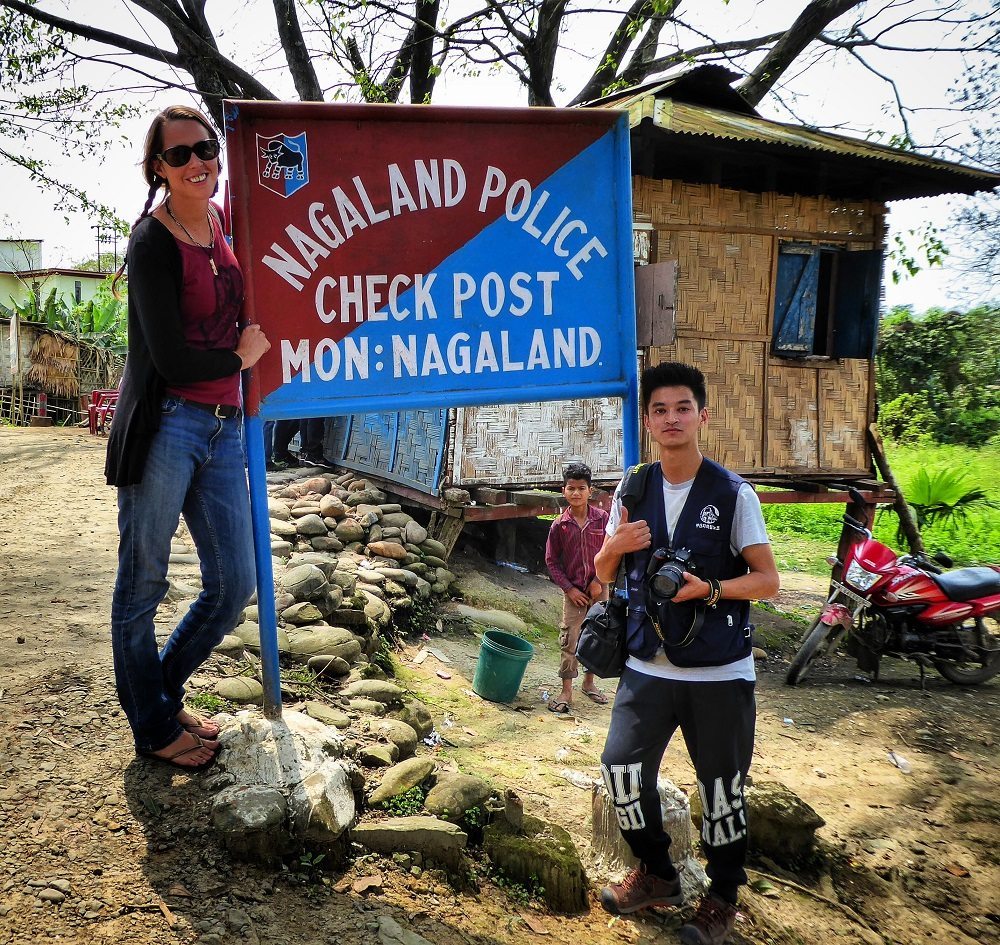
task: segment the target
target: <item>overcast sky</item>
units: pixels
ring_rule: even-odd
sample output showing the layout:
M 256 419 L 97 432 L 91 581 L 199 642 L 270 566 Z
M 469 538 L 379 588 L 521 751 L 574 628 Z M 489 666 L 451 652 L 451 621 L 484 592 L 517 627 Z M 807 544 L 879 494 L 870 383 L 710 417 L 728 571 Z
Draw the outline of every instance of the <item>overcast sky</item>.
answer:
M 66 215 L 60 208 L 58 196 L 31 183 L 27 173 L 0 163 L 0 236 L 44 239 L 44 264 L 68 266 L 95 255 L 96 243 L 91 221 L 81 214 Z M 123 137 L 105 150 L 103 162 L 61 159 L 55 150 L 38 149 L 37 155 L 52 160 L 56 175 L 72 181 L 131 221 L 139 214 L 147 192 L 138 167 L 142 139 L 151 116 L 163 105 L 181 101 L 199 102 L 174 91 L 143 102 L 143 118 L 124 127 Z M 794 106 L 803 119 L 820 124 L 849 122 L 860 138 L 866 130 L 889 126 L 882 112 L 889 88 L 863 70 L 842 65 L 835 69 L 820 65 L 793 81 L 798 93 Z M 700 0 L 699 13 L 711 28 L 711 16 L 725 17 L 725 27 L 716 26 L 716 35 L 759 35 L 788 25 L 788 0 L 729 0 Z M 493 75 L 471 80 L 445 79 L 435 92 L 435 105 L 524 105 L 526 98 L 517 81 L 510 77 Z M 912 304 L 919 311 L 933 305 L 955 304 L 958 290 L 967 288 L 967 281 L 949 265 L 894 285 L 886 278 L 886 304 Z M 911 59 L 904 75 L 899 68 L 900 57 L 890 66 L 914 103 L 944 103 L 949 77 L 956 74 L 956 61 L 944 56 L 922 55 Z M 259 17 L 245 14 L 262 0 L 218 0 L 207 7 L 212 22 L 234 23 L 222 39 L 222 48 L 259 49 L 264 40 L 253 32 L 252 24 L 274 22 L 271 3 L 263 4 Z M 889 209 L 892 231 L 909 231 L 930 222 L 944 228 L 951 214 L 952 197 L 895 202 Z M 135 23 L 130 5 L 121 0 L 76 0 L 70 6 L 71 16 L 98 24 L 122 28 L 124 23 Z M 579 84 L 585 58 L 565 51 L 560 61 L 568 98 Z M 606 43 L 607 29 L 594 21 L 595 29 L 574 34 L 575 44 L 583 51 Z M 941 116 L 930 113 L 915 127 L 922 141 L 936 140 L 934 124 Z M 768 117 L 790 120 L 777 104 L 766 99 L 759 108 Z M 276 76 L 264 74 L 263 81 L 272 83 Z M 991 291 L 986 287 L 976 294 L 985 297 Z M 142 38 L 156 43 L 156 33 Z M 239 17 L 230 15 L 235 8 L 243 12 Z M 142 36 L 137 26 L 131 33 Z M 46 3 L 54 10 L 59 3 Z

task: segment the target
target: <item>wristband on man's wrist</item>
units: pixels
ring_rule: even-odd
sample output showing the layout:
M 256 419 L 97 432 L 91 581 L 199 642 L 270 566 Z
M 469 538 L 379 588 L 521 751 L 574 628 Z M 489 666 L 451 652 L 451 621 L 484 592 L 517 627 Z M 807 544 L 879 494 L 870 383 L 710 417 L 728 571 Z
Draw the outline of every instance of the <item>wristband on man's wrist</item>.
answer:
M 709 592 L 703 602 L 706 607 L 713 607 L 718 603 L 722 596 L 722 591 L 721 582 L 713 577 L 705 579 L 709 586 Z

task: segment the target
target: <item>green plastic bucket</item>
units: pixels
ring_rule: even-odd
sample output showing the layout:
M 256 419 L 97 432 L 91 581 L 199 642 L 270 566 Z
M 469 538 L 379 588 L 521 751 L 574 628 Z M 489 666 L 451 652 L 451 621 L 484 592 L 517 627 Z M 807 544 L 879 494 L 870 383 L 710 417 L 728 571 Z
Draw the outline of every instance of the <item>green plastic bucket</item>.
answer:
M 488 701 L 509 703 L 514 700 L 521 684 L 527 664 L 533 653 L 533 645 L 521 638 L 498 630 L 491 629 L 484 632 L 477 666 L 472 685 L 473 691 Z

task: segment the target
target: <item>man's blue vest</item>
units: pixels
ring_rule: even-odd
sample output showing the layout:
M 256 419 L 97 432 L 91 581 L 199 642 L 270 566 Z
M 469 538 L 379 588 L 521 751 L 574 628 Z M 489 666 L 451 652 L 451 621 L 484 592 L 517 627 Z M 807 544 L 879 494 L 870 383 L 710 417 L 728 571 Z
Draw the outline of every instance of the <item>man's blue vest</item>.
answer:
M 743 558 L 731 550 L 731 536 L 738 493 L 744 480 L 715 462 L 704 457 L 680 515 L 673 536 L 669 535 L 665 518 L 662 471 L 658 462 L 653 464 L 646 479 L 644 492 L 629 517 L 630 521 L 646 520 L 650 528 L 653 541 L 650 548 L 625 556 L 628 600 L 628 652 L 643 660 L 652 659 L 661 647 L 674 665 L 689 667 L 726 665 L 750 655 L 749 600 L 722 600 L 713 608 L 704 608 L 704 623 L 696 637 L 685 646 L 677 645 L 687 637 L 700 605 L 693 602 L 679 604 L 663 603 L 657 608 L 662 641 L 647 613 L 646 571 L 651 553 L 658 548 L 689 549 L 700 577 L 724 580 L 744 575 L 750 570 Z

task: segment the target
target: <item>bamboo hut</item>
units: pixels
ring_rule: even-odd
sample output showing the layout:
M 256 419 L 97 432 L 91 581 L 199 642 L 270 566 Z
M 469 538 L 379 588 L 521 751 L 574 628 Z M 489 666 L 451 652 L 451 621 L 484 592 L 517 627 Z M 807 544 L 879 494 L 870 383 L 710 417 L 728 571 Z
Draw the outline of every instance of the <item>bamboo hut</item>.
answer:
M 754 482 L 786 487 L 785 500 L 813 500 L 835 487 L 829 498 L 841 498 L 846 484 L 877 489 L 869 430 L 876 417 L 874 370 L 888 201 L 950 193 L 975 193 L 1000 185 L 1000 175 L 867 142 L 764 119 L 730 86 L 737 74 L 719 66 L 699 66 L 602 99 L 588 106 L 627 109 L 631 128 L 638 357 L 640 367 L 664 360 L 684 360 L 698 365 L 707 376 L 711 417 L 705 452 Z M 591 466 L 599 483 L 612 484 L 622 473 L 621 407 L 616 400 L 543 403 L 342 417 L 328 425 L 327 456 L 352 469 L 377 477 L 399 494 L 435 508 L 449 486 L 462 486 L 477 504 L 464 512 L 467 519 L 538 514 L 541 501 L 529 491 L 557 485 L 565 463 L 581 459 Z M 649 441 L 643 443 L 644 459 L 653 458 Z
M 124 366 L 122 358 L 112 350 L 87 343 L 70 335 L 33 322 L 27 322 L 15 317 L 0 319 L 0 418 L 15 424 L 24 424 L 37 413 L 40 393 L 46 394 L 48 412 L 61 423 L 77 424 L 87 413 L 81 401 L 89 401 L 91 390 L 117 387 Z

